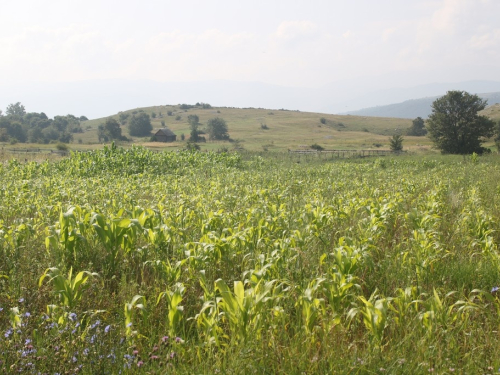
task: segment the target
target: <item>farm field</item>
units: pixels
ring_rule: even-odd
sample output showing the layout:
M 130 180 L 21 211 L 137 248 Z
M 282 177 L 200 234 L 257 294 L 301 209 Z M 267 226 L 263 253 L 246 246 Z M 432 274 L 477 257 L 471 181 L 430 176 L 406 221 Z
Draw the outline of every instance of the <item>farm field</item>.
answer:
M 469 157 L 432 155 L 416 158 L 406 156 L 348 160 L 294 159 L 280 157 L 204 152 L 154 152 L 142 147 L 121 148 L 113 146 L 87 153 L 75 153 L 59 160 L 21 163 L 13 158 L 0 163 L 0 373 L 52 374 L 143 373 L 271 374 L 366 373 L 402 374 L 497 373 L 500 367 L 500 255 L 499 250 L 500 156 Z

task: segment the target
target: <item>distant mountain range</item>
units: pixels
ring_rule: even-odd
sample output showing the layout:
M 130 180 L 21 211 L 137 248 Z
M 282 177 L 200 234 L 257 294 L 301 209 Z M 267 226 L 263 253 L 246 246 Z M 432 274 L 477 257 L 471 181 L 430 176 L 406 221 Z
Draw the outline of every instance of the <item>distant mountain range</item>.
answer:
M 288 87 L 259 82 L 242 82 L 222 80 L 191 82 L 162 82 L 146 80 L 94 80 L 74 82 L 47 82 L 7 84 L 0 84 L 0 109 L 4 110 L 11 103 L 21 102 L 29 112 L 45 112 L 50 117 L 69 114 L 98 118 L 108 116 L 118 112 L 134 108 L 158 105 L 203 102 L 220 107 L 259 108 L 296 110 L 329 114 L 354 113 L 369 116 L 387 116 L 413 118 L 418 116 L 427 117 L 429 105 L 435 97 L 443 95 L 449 90 L 463 90 L 473 93 L 500 93 L 500 82 L 492 81 L 474 81 L 424 84 L 411 87 L 391 87 L 392 80 L 379 77 L 375 79 L 360 78 L 329 83 L 317 88 Z M 490 104 L 499 99 L 497 97 L 490 99 Z M 404 109 L 397 109 L 404 104 Z M 390 103 L 401 103 L 396 105 Z
M 435 96 L 433 97 L 427 97 L 419 99 L 408 100 L 400 103 L 386 105 L 367 108 L 359 110 L 346 112 L 345 114 L 364 116 L 382 117 L 405 118 L 413 119 L 417 117 L 427 118 L 432 113 L 431 105 L 439 96 Z M 492 105 L 500 103 L 500 92 L 494 92 L 490 93 L 477 94 L 480 98 L 488 100 L 488 105 Z

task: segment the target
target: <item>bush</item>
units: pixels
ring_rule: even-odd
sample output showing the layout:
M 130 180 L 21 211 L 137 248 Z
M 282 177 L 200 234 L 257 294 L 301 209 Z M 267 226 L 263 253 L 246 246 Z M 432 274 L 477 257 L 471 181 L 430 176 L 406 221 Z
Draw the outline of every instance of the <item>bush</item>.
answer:
M 320 119 L 321 124 L 326 124 L 326 120 L 327 122 L 326 118 L 323 117 L 321 118 Z
M 310 148 L 315 150 L 318 151 L 323 151 L 324 149 L 323 147 L 316 143 L 312 145 L 311 144 Z
M 63 143 L 59 143 L 56 145 L 56 149 L 60 151 L 68 151 L 68 149 L 69 149 L 67 144 Z
M 181 120 L 181 116 L 179 115 L 177 115 L 175 119 L 176 121 L 180 121 Z
M 404 138 L 400 135 L 396 134 L 389 138 L 390 146 L 391 151 L 395 152 L 399 152 L 403 150 L 403 142 Z
M 197 143 L 189 141 L 186 144 L 186 145 L 185 149 L 191 151 L 198 151 L 200 150 L 200 146 Z

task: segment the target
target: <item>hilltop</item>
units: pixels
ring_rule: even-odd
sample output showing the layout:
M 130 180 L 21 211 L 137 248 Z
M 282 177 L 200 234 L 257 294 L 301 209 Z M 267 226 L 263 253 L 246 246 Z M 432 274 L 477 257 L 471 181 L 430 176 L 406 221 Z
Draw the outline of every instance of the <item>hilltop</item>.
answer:
M 408 118 L 412 119 L 418 117 L 427 118 L 431 113 L 431 106 L 434 100 L 440 97 L 438 96 L 434 96 L 432 97 L 428 97 L 404 101 L 404 102 L 387 105 L 372 107 L 354 111 L 347 112 L 347 114 L 362 116 L 367 116 L 404 118 Z M 494 92 L 490 93 L 477 94 L 480 98 L 488 100 L 488 105 L 494 105 L 500 103 L 500 92 Z
M 129 114 L 144 112 L 151 116 L 155 114 L 157 118 L 152 118 L 153 133 L 166 126 L 177 135 L 178 141 L 173 143 L 150 142 L 149 138 L 132 138 L 134 142 L 157 148 L 183 148 L 186 142 L 180 141 L 182 133 L 188 139 L 190 131 L 188 120 L 189 115 L 199 115 L 202 130 L 209 118 L 220 117 L 227 122 L 230 138 L 238 142 L 208 142 L 201 145 L 203 149 L 214 149 L 240 147 L 254 151 L 285 151 L 289 149 L 302 149 L 316 143 L 327 149 L 356 149 L 389 148 L 388 137 L 396 132 L 403 133 L 411 125 L 411 121 L 406 119 L 369 117 L 365 116 L 335 115 L 309 112 L 291 111 L 282 109 L 274 110 L 259 108 L 243 108 L 221 107 L 202 108 L 201 106 L 182 110 L 179 105 L 162 105 L 158 106 L 138 108 L 125 111 L 110 116 L 119 121 L 120 113 Z M 98 143 L 97 128 L 107 118 L 101 118 L 83 122 L 84 134 L 75 135 L 75 143 L 80 142 L 85 145 Z M 406 137 L 405 149 L 431 145 L 429 140 L 423 137 Z M 122 127 L 124 135 L 129 136 L 126 123 Z

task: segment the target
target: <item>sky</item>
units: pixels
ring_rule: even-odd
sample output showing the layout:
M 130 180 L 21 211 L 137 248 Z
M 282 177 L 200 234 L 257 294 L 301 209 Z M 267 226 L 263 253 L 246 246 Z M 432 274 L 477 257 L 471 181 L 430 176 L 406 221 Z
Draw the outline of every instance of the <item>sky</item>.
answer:
M 194 82 L 216 80 L 263 83 L 288 87 L 318 88 L 335 83 L 365 84 L 367 90 L 416 85 L 434 82 L 477 80 L 500 81 L 500 0 L 324 0 L 254 0 L 250 1 L 232 0 L 162 0 L 122 1 L 96 0 L 1 0 L 0 45 L 0 86 L 27 85 L 34 83 L 60 83 L 102 80 L 150 80 L 158 82 Z

